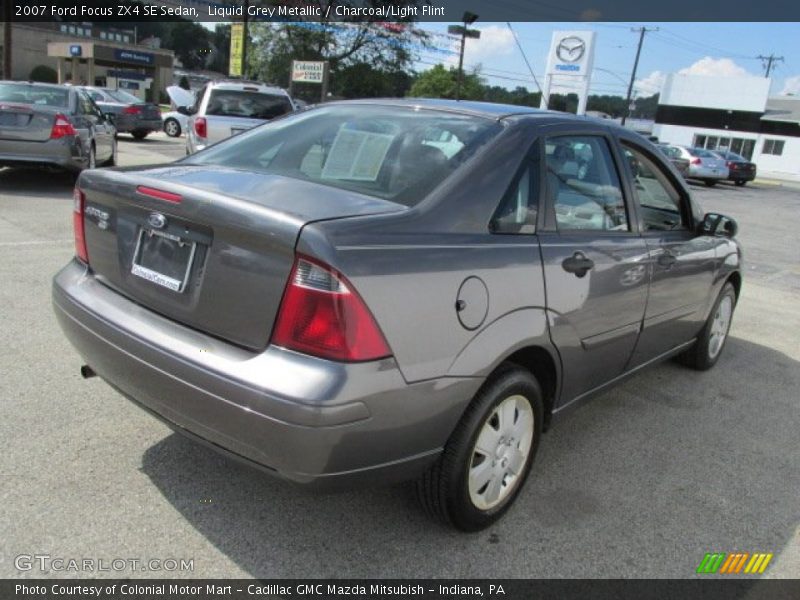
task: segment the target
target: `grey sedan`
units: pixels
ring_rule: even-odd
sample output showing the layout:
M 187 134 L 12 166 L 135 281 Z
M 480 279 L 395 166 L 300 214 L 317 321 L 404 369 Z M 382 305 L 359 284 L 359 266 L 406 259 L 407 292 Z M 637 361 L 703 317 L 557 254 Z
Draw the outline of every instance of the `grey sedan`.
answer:
M 67 86 L 7 81 L 0 81 L 0 166 L 19 166 L 42 165 L 64 168 L 75 172 L 102 164 L 113 166 L 116 162 L 116 129 L 92 100 L 81 90 Z
M 720 214 L 703 214 L 677 171 L 648 140 L 614 125 L 516 106 L 428 100 L 374 100 L 324 104 L 268 123 L 170 165 L 83 173 L 74 192 L 76 256 L 53 280 L 54 307 L 62 328 L 83 359 L 83 376 L 99 375 L 122 394 L 184 434 L 275 476 L 317 487 L 368 485 L 414 479 L 422 506 L 435 517 L 462 530 L 480 530 L 502 516 L 522 490 L 544 432 L 564 412 L 648 366 L 674 356 L 693 369 L 707 370 L 720 360 L 743 280 L 735 221 Z
M 161 131 L 163 124 L 160 109 L 156 104 L 145 102 L 124 90 L 83 86 L 82 88 L 96 103 L 107 116 L 112 119 L 119 133 L 130 133 L 134 139 L 141 140 L 151 133 Z

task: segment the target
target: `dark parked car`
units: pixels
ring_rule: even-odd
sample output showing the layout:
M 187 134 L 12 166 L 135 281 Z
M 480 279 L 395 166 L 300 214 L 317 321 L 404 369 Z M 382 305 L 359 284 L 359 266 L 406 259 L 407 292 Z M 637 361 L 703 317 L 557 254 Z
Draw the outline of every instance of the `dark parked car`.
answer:
M 756 164 L 748 160 L 744 157 L 738 154 L 731 152 L 718 150 L 713 152 L 726 161 L 729 171 L 728 179 L 734 182 L 738 186 L 744 186 L 746 183 L 755 179 L 757 172 L 757 168 Z
M 112 165 L 116 163 L 116 151 L 115 128 L 98 107 L 84 92 L 76 88 L 60 85 L 10 81 L 0 81 L 0 166 L 53 166 L 76 172 L 86 168 L 93 168 L 99 164 Z
M 649 365 L 674 356 L 695 369 L 710 369 L 721 355 L 742 283 L 735 222 L 721 215 L 702 213 L 677 171 L 649 141 L 619 126 L 515 106 L 431 100 L 375 100 L 323 104 L 253 129 L 172 164 L 120 171 L 87 171 L 76 187 L 76 257 L 54 279 L 53 296 L 57 320 L 84 360 L 83 376 L 97 375 L 176 429 L 274 475 L 320 488 L 416 479 L 422 505 L 437 517 L 463 530 L 479 530 L 503 515 L 522 488 L 544 431 L 564 411 Z
M 110 115 L 120 133 L 130 133 L 135 140 L 142 140 L 150 133 L 163 130 L 163 123 L 160 110 L 156 104 L 145 102 L 134 95 L 124 90 L 85 86 L 82 87 L 105 113 Z

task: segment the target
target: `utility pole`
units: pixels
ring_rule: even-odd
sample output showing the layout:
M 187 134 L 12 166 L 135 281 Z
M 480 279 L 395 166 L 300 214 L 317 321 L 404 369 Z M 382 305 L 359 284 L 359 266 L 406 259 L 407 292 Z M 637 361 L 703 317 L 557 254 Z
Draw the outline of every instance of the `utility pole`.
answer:
M 631 31 L 634 32 L 638 31 L 640 33 L 635 60 L 627 92 L 625 104 L 625 111 L 622 118 L 621 123 L 624 126 L 630 113 L 630 109 L 631 99 L 640 57 L 644 39 L 646 33 L 651 32 L 658 31 L 660 28 L 653 28 L 649 29 L 643 26 L 638 28 L 632 28 Z
M 11 25 L 12 9 L 12 2 L 6 1 L 3 8 L 3 25 L 4 33 L 3 56 L 3 78 L 9 81 L 12 77 L 12 29 Z
M 762 60 L 765 70 L 765 78 L 769 78 L 774 66 L 778 62 L 784 62 L 784 56 L 775 56 L 773 53 L 768 56 L 759 55 L 757 58 Z
M 248 14 L 250 11 L 250 0 L 244 0 L 244 14 L 242 17 L 242 79 L 247 79 L 247 34 L 249 29 L 248 24 L 249 18 Z

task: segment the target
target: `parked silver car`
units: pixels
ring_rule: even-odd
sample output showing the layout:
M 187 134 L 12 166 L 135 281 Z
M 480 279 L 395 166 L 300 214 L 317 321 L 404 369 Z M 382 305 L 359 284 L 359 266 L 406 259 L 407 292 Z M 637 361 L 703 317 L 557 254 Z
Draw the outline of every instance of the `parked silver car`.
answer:
M 177 111 L 190 116 L 186 134 L 186 153 L 191 154 L 217 142 L 295 110 L 292 100 L 285 90 L 255 82 L 245 82 L 237 80 L 211 82 L 198 91 L 194 105 L 190 107 L 179 107 Z
M 729 171 L 726 161 L 711 151 L 701 148 L 688 147 L 669 144 L 663 150 L 672 158 L 682 158 L 689 161 L 688 169 L 683 175 L 688 179 L 702 180 L 708 186 L 713 186 L 720 181 L 728 179 Z
M 647 366 L 675 355 L 695 369 L 709 369 L 720 358 L 743 279 L 734 220 L 701 212 L 674 166 L 646 139 L 619 126 L 515 106 L 431 100 L 378 100 L 324 104 L 249 131 L 170 165 L 83 173 L 76 188 L 76 257 L 54 278 L 53 297 L 57 319 L 85 362 L 83 376 L 96 375 L 182 433 L 277 476 L 321 488 L 416 479 L 421 504 L 433 515 L 465 531 L 487 527 L 508 509 L 523 486 L 544 431 L 559 414 Z
M 17 166 L 42 165 L 63 168 L 75 172 L 100 165 L 115 165 L 117 155 L 116 129 L 95 103 L 80 89 L 67 86 L 26 82 L 0 81 L 0 166 Z

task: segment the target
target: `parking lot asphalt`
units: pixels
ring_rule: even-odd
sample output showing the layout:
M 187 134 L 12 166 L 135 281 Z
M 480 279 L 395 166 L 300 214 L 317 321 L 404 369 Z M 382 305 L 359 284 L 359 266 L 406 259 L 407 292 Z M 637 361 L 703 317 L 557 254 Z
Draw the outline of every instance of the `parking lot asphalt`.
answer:
M 86 572 L 83 576 L 279 577 L 691 577 L 706 552 L 774 552 L 766 577 L 800 577 L 800 445 L 798 441 L 800 370 L 800 268 L 796 245 L 800 190 L 772 185 L 692 187 L 707 211 L 723 212 L 738 220 L 747 265 L 744 285 L 727 348 L 714 370 L 700 374 L 669 362 L 648 370 L 561 419 L 543 439 L 529 483 L 506 517 L 486 532 L 468 535 L 452 532 L 428 521 L 417 508 L 407 486 L 321 495 L 311 494 L 232 462 L 176 434 L 126 400 L 99 379 L 83 381 L 79 374 L 81 360 L 58 329 L 50 304 L 50 279 L 72 257 L 71 177 L 36 170 L 0 170 L 0 411 L 0 502 L 0 577 L 77 576 L 76 572 L 17 570 L 15 556 L 40 554 L 69 559 L 194 559 L 193 571 Z M 120 164 L 159 162 L 183 156 L 183 141 L 158 134 L 138 144 L 120 135 Z

